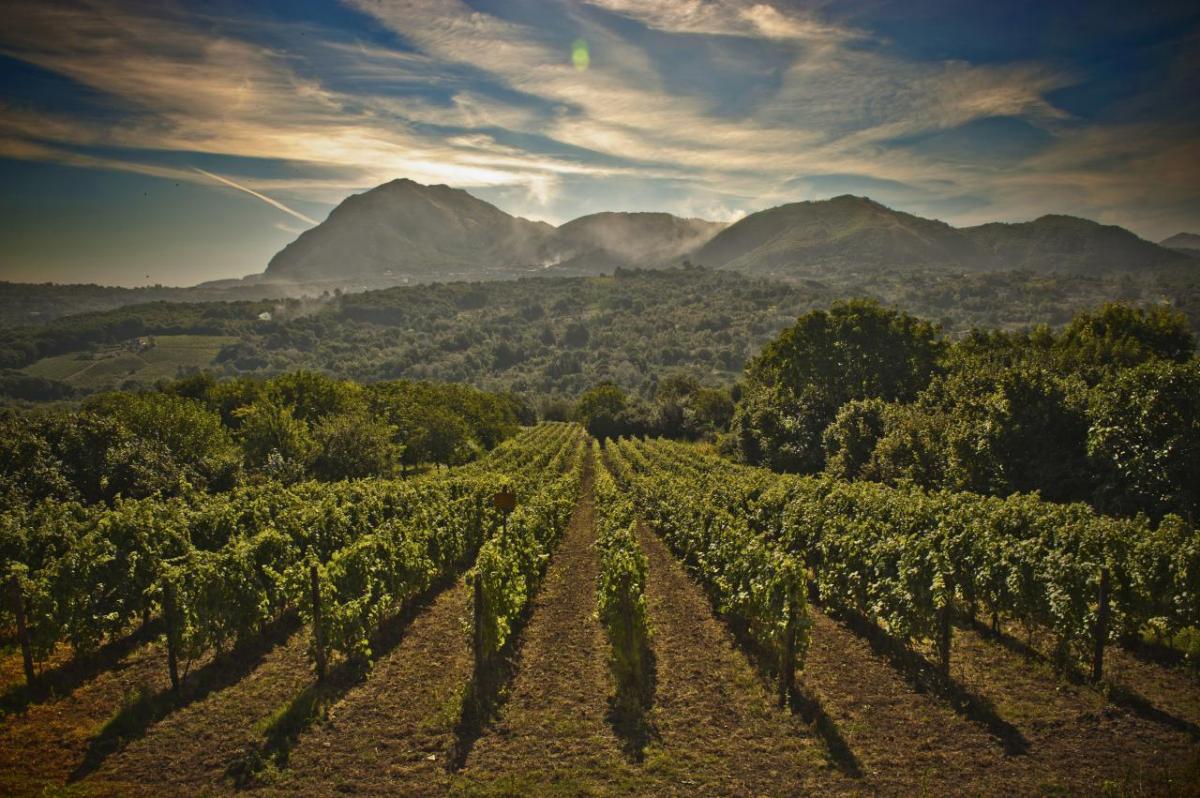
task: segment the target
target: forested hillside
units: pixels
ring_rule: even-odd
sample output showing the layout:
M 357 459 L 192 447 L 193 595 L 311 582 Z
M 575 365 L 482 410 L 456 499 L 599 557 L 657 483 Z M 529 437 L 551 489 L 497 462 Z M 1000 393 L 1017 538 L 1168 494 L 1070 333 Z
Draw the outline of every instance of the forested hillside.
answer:
M 756 350 L 803 312 L 846 296 L 868 296 L 940 323 L 950 337 L 977 327 L 1012 329 L 1037 324 L 1063 325 L 1078 311 L 1112 299 L 1152 305 L 1167 302 L 1183 311 L 1195 326 L 1200 318 L 1200 281 L 1165 271 L 1135 282 L 1124 278 L 998 273 L 962 275 L 892 269 L 865 279 L 838 273 L 796 284 L 785 284 L 693 267 L 661 270 L 621 270 L 612 276 L 422 285 L 313 299 L 222 303 L 156 303 L 61 319 L 48 324 L 0 331 L 0 384 L 7 395 L 30 399 L 61 398 L 122 386 L 150 385 L 201 369 L 224 375 L 265 375 L 302 367 L 364 381 L 405 378 L 462 381 L 484 388 L 526 393 L 533 398 L 574 397 L 604 379 L 649 398 L 665 373 L 683 372 L 708 385 L 732 384 Z

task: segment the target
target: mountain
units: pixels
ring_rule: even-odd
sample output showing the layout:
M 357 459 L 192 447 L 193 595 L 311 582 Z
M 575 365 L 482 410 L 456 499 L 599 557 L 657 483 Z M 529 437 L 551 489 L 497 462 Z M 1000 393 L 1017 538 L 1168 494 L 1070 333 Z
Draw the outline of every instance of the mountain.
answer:
M 1103 274 L 1178 264 L 1182 256 L 1143 239 L 1124 229 L 1070 216 L 1050 215 L 1019 224 L 993 223 L 958 229 L 941 222 L 896 211 L 866 198 L 845 195 L 828 200 L 789 204 L 752 214 L 723 230 L 694 254 L 691 260 L 705 266 L 779 277 L 822 276 L 834 271 L 875 272 L 891 268 L 946 269 L 957 271 L 1026 271 Z
M 962 228 L 892 209 L 868 198 L 846 195 L 827 200 L 792 203 L 754 213 L 729 226 L 662 213 L 599 213 L 581 217 L 557 227 L 512 216 L 464 191 L 442 185 L 426 186 L 401 178 L 345 200 L 322 223 L 304 233 L 272 258 L 262 279 L 266 283 L 359 289 L 438 281 L 507 279 L 538 273 L 569 275 L 605 274 L 621 267 L 660 268 L 689 260 L 707 267 L 786 279 L 853 277 L 896 271 L 931 270 L 954 273 L 1022 270 L 1036 273 L 1113 274 L 1195 262 L 1178 250 L 1156 245 L 1124 229 L 1070 216 L 1048 215 L 1029 222 L 988 224 Z M 1180 235 L 1168 240 L 1176 244 L 1200 241 L 1200 237 Z
M 348 283 L 361 287 L 462 279 L 486 280 L 517 277 L 553 267 L 561 274 L 607 274 L 622 266 L 654 267 L 675 264 L 724 226 L 699 219 L 683 219 L 664 213 L 597 213 L 557 227 L 512 216 L 464 191 L 442 185 L 425 186 L 403 178 L 348 198 L 332 211 L 327 220 L 304 233 L 271 259 L 264 276 L 267 280 L 306 283 Z
M 979 249 L 978 267 L 994 269 L 1018 269 L 1039 272 L 1055 271 L 1094 274 L 1133 271 L 1152 266 L 1166 265 L 1180 261 L 1178 254 L 1143 239 L 1123 228 L 1065 215 L 1047 215 L 1030 222 L 1010 224 L 994 223 L 961 229 Z
M 1177 251 L 1183 252 L 1187 254 L 1200 254 L 1200 234 L 1188 233 L 1179 233 L 1159 242 L 1160 246 Z
M 894 266 L 951 265 L 974 256 L 974 246 L 962 233 L 947 224 L 895 211 L 867 198 L 844 195 L 829 200 L 793 203 L 751 214 L 723 230 L 694 254 L 693 261 L 701 265 L 756 274 L 788 275 L 797 271 L 825 271 L 833 269 L 870 270 Z
M 580 217 L 558 227 L 544 248 L 545 261 L 561 274 L 596 274 L 612 272 L 615 268 L 632 266 L 650 268 L 677 264 L 723 228 L 725 224 L 693 218 L 681 218 L 665 213 L 642 212 L 638 213 L 604 212 Z
M 345 200 L 333 210 L 324 222 L 305 232 L 271 259 L 264 276 L 269 279 L 299 282 L 392 277 L 394 282 L 502 278 L 529 272 L 537 262 L 539 249 L 555 230 L 551 225 L 512 216 L 464 191 L 443 185 L 427 186 L 400 178 Z

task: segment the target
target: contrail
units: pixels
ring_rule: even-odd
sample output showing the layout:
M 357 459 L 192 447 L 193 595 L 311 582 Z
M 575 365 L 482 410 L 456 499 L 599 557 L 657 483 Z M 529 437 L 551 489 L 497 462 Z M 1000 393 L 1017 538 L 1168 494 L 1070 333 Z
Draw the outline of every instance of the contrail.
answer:
M 315 220 L 287 206 L 280 202 L 224 177 L 217 175 L 196 167 L 191 167 L 194 171 L 231 187 L 249 194 L 288 214 L 315 226 L 319 223 Z

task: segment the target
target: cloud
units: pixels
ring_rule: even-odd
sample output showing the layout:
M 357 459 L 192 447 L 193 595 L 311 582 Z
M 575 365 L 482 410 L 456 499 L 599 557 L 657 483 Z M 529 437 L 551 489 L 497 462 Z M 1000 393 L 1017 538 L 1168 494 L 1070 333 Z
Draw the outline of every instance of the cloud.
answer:
M 499 190 L 550 219 L 567 185 L 575 195 L 602 184 L 671 185 L 672 210 L 720 218 L 794 199 L 805 178 L 833 173 L 895 183 L 897 202 L 928 203 L 969 193 L 991 202 L 951 220 L 974 220 L 973 214 L 1018 214 L 1023 196 L 1033 206 L 1053 197 L 1065 207 L 1113 215 L 1133 197 L 1187 194 L 1182 158 L 1194 157 L 1195 128 L 1138 128 L 1135 141 L 1116 127 L 1088 126 L 1053 103 L 1052 93 L 1080 79 L 1075 73 L 1034 61 L 978 63 L 908 57 L 868 33 L 780 3 L 703 0 L 577 0 L 548 6 L 536 25 L 477 10 L 459 0 L 347 0 L 347 4 L 396 34 L 402 47 L 366 43 L 342 31 L 199 15 L 177 6 L 129 6 L 104 0 L 75 4 L 10 0 L 0 37 L 0 53 L 60 74 L 103 96 L 116 113 L 103 117 L 28 106 L 0 108 L 0 155 L 201 181 L 205 176 L 162 161 L 164 152 L 181 155 L 173 163 L 221 163 L 219 180 L 290 212 L 293 199 L 334 203 L 349 193 L 402 175 L 421 182 Z M 1008 160 L 1002 173 L 990 161 L 939 157 L 935 147 L 903 148 L 896 141 L 995 117 L 1015 117 L 1044 132 L 1048 144 L 1023 160 Z M 589 43 L 591 67 L 582 73 L 570 64 L 570 44 L 580 37 Z M 733 97 L 729 75 L 753 75 L 755 92 Z M 614 14 L 656 33 L 650 37 L 629 36 L 629 24 L 613 25 Z M 682 69 L 708 69 L 705 81 L 678 81 Z M 678 48 L 654 46 L 666 37 L 685 37 Z
M 862 35 L 849 29 L 822 22 L 814 17 L 781 10 L 767 3 L 751 2 L 724 2 L 720 0 L 587 0 L 588 4 L 634 19 L 654 29 L 672 33 L 701 34 L 804 41 L 828 41 L 858 38 Z

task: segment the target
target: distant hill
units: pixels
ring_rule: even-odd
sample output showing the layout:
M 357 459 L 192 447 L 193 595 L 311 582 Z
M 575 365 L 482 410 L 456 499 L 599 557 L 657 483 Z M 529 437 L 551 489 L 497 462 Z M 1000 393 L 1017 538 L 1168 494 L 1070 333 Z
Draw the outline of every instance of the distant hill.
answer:
M 559 227 L 512 216 L 469 193 L 443 185 L 427 186 L 402 178 L 344 200 L 323 223 L 307 231 L 270 260 L 264 279 L 312 284 L 338 282 L 360 288 L 376 288 L 386 284 L 515 278 L 554 268 L 560 274 L 607 274 L 622 266 L 653 267 L 671 265 L 702 244 L 724 225 L 697 219 L 683 219 L 664 213 L 601 213 L 582 217 Z
M 1192 253 L 1200 254 L 1200 234 L 1188 233 L 1179 233 L 1159 242 L 1159 245 L 1166 248 L 1191 254 Z
M 1023 269 L 1038 272 L 1056 271 L 1089 274 L 1108 274 L 1124 271 L 1137 271 L 1147 267 L 1168 265 L 1179 261 L 1178 254 L 1141 238 L 1123 228 L 1065 215 L 1047 215 L 1030 222 L 1012 224 L 994 223 L 961 229 L 978 248 L 977 264 L 981 268 L 995 269 L 1000 268 Z
M 693 261 L 701 265 L 753 274 L 785 276 L 796 273 L 819 273 L 834 270 L 873 271 L 883 267 L 950 266 L 974 257 L 974 245 L 959 231 L 947 224 L 895 211 L 866 198 L 845 195 L 828 200 L 788 204 L 749 215 L 722 231 L 694 254 Z
M 995 271 L 1024 270 L 1041 273 L 1058 272 L 1100 275 L 1179 263 L 1179 254 L 1142 239 L 1127 230 L 1070 216 L 1052 215 L 1019 224 L 993 223 L 958 229 L 944 223 L 896 211 L 865 198 L 846 195 L 823 201 L 794 203 L 751 214 L 719 233 L 693 255 L 694 262 L 710 267 L 778 277 L 817 276 L 847 269 L 862 273 L 899 268 L 941 268 L 962 271 Z
M 514 217 L 464 191 L 443 185 L 426 186 L 401 178 L 345 199 L 323 223 L 303 233 L 270 260 L 265 275 L 266 279 L 298 282 L 384 276 L 395 277 L 395 282 L 501 278 L 527 273 L 537 262 L 539 250 L 555 229 L 551 225 Z
M 612 272 L 615 268 L 624 266 L 652 267 L 676 264 L 724 228 L 725 224 L 692 218 L 681 218 L 665 213 L 630 213 L 604 212 L 581 217 L 559 226 L 543 249 L 547 259 L 556 272 L 566 274 L 595 274 Z

